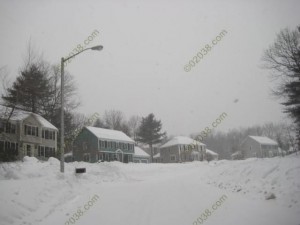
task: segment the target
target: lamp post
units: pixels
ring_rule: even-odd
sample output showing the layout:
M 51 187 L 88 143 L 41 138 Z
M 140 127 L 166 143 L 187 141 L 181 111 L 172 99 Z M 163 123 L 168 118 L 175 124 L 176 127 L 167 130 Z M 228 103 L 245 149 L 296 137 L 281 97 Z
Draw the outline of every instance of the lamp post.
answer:
M 84 50 L 73 55 L 67 58 L 62 57 L 61 60 L 61 134 L 60 147 L 61 153 L 60 168 L 60 172 L 64 173 L 64 62 L 87 50 L 96 50 L 101 51 L 103 48 L 103 46 L 99 45 L 100 46 L 95 46 L 90 48 L 84 49 Z

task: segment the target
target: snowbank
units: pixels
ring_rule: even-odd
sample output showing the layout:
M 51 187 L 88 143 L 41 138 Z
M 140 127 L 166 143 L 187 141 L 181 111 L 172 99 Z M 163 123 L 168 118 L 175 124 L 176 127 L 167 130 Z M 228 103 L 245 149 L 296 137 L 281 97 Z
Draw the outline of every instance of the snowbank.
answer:
M 220 196 L 225 193 L 229 197 L 219 211 L 204 224 L 254 224 L 273 224 L 281 219 L 286 224 L 293 224 L 300 213 L 300 158 L 298 154 L 282 158 L 260 159 L 250 159 L 238 161 L 229 161 L 197 162 L 177 164 L 141 164 L 112 162 L 96 163 L 92 164 L 83 162 L 65 163 L 65 174 L 59 173 L 59 162 L 55 157 L 43 162 L 31 157 L 24 157 L 24 162 L 6 163 L 0 164 L 0 217 L 1 225 L 12 224 L 64 224 L 65 220 L 92 196 L 99 195 L 100 199 L 91 210 L 90 216 L 83 217 L 75 224 L 99 224 L 99 212 L 102 224 L 129 224 L 134 225 L 159 224 L 192 224 L 200 212 L 210 205 Z M 239 212 L 240 220 L 235 219 L 236 213 L 227 213 L 241 208 L 241 204 L 249 205 L 244 210 L 255 213 L 256 217 L 251 214 Z M 87 167 L 87 173 L 75 175 L 74 170 L 79 167 Z M 272 218 L 259 216 L 260 212 L 265 215 L 279 214 Z M 118 211 L 119 218 L 112 216 Z M 169 219 L 172 214 L 175 219 Z M 244 222 L 246 217 L 252 217 Z

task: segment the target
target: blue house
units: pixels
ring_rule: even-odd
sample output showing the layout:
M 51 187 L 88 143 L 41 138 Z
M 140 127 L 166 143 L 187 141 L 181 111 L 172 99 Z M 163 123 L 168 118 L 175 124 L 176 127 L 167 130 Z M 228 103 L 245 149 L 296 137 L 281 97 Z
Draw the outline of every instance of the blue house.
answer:
M 99 161 L 118 161 L 126 163 L 133 162 L 134 146 L 134 141 L 124 133 L 120 131 L 88 126 L 84 127 L 75 139 L 73 143 L 73 155 L 74 161 L 98 162 Z

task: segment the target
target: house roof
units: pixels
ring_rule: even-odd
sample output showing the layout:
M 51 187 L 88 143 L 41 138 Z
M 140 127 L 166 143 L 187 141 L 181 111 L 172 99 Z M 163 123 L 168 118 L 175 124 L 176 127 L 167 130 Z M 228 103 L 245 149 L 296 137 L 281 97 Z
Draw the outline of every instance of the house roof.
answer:
M 261 144 L 270 145 L 278 145 L 278 143 L 271 139 L 267 137 L 261 136 L 249 136 L 250 138 L 256 141 Z
M 64 153 L 64 157 L 68 157 L 71 156 L 72 157 L 73 156 L 73 152 L 71 151 L 69 152 L 65 154 Z
M 206 154 L 208 154 L 214 156 L 218 156 L 218 153 L 215 152 L 211 150 L 207 149 L 206 150 Z
M 153 158 L 160 158 L 160 153 L 158 153 L 154 155 Z
M 122 141 L 127 142 L 134 143 L 134 141 L 124 133 L 121 131 L 107 129 L 95 127 L 87 126 L 86 129 L 87 129 L 92 133 L 98 138 L 102 139 L 106 139 L 118 141 Z
M 150 155 L 144 151 L 144 150 L 137 146 L 134 147 L 135 153 L 134 154 L 135 156 L 150 157 Z
M 204 145 L 202 146 L 206 145 L 202 143 L 191 138 L 183 136 L 178 136 L 171 139 L 171 140 L 161 146 L 160 148 L 171 147 L 169 146 L 180 145 L 193 145 L 191 144 Z
M 29 117 L 30 116 L 32 116 L 44 127 L 56 130 L 58 130 L 58 129 L 43 117 L 35 113 L 30 112 L 18 109 L 14 109 L 14 110 L 10 118 L 11 121 L 22 121 Z M 8 116 L 10 114 L 11 108 L 2 106 L 0 106 L 0 116 L 2 115 L 6 115 Z M 9 111 L 6 110 L 8 109 Z

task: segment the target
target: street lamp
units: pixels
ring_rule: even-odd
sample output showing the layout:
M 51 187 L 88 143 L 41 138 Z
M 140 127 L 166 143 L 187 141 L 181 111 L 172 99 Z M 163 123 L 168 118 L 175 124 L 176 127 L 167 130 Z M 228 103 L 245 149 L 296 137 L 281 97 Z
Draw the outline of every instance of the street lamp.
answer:
M 61 59 L 61 136 L 60 145 L 61 153 L 60 168 L 60 172 L 64 173 L 64 62 L 87 50 L 96 50 L 101 51 L 103 48 L 104 47 L 100 45 L 89 48 L 87 48 L 65 59 L 63 56 Z

